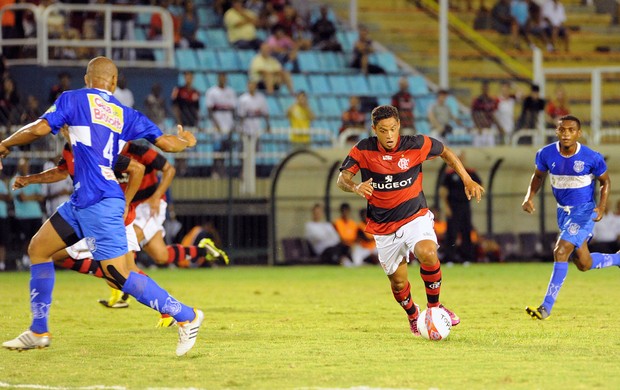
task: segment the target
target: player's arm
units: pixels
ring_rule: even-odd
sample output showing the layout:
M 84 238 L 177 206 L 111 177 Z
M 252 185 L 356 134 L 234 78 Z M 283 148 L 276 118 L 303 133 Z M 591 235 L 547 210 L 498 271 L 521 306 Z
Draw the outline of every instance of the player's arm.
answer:
M 607 171 L 597 178 L 599 182 L 600 188 L 600 198 L 597 207 L 593 210 L 597 213 L 597 217 L 593 220 L 597 222 L 601 220 L 605 214 L 607 204 L 607 200 L 610 192 L 610 178 Z
M 169 188 L 176 173 L 176 169 L 167 161 L 161 170 L 162 176 L 156 189 L 154 192 L 145 202 L 148 203 L 151 210 L 151 215 L 157 215 L 159 211 L 161 199 Z
M 144 176 L 145 170 L 145 166 L 142 164 L 130 158 L 129 164 L 125 172 L 129 173 L 129 176 L 125 190 L 126 205 L 127 209 L 133 200 L 139 189 Z
M 372 182 L 372 178 L 358 184 L 353 181 L 354 174 L 347 170 L 342 170 L 339 175 L 337 182 L 338 187 L 342 190 L 346 192 L 350 192 L 355 193 L 365 198 L 371 197 L 373 192 Z
M 444 145 L 444 149 L 440 155 L 444 162 L 453 169 L 454 169 L 464 183 L 464 189 L 468 200 L 475 198 L 479 202 L 485 190 L 481 185 L 475 182 L 467 171 L 458 157 L 449 147 Z
M 23 176 L 17 176 L 14 181 L 12 188 L 13 190 L 25 187 L 31 184 L 42 183 L 54 183 L 65 179 L 69 174 L 69 172 L 58 167 L 54 167 L 45 171 L 35 174 Z
M 180 152 L 186 149 L 186 148 L 195 146 L 197 142 L 195 137 L 191 132 L 184 130 L 182 125 L 177 125 L 178 131 L 177 135 L 167 134 L 162 135 L 156 139 L 154 144 L 163 151 L 175 153 Z
M 1 142 L 0 143 L 0 158 L 6 157 L 10 152 L 10 148 L 14 146 L 18 146 L 32 143 L 38 139 L 45 136 L 51 132 L 51 128 L 46 119 L 39 119 L 22 127 L 10 136 Z
M 540 170 L 536 168 L 531 178 L 529 186 L 522 205 L 522 209 L 526 212 L 532 214 L 535 210 L 533 198 L 539 190 L 543 183 L 547 173 Z

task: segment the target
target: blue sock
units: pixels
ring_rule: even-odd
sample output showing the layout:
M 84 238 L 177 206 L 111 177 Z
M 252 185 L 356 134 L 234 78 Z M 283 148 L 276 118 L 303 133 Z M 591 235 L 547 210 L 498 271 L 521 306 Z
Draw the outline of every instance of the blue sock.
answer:
M 592 265 L 591 269 L 597 269 L 604 268 L 612 266 L 620 266 L 620 254 L 618 253 L 611 254 L 597 253 L 591 253 L 592 261 Z
M 175 299 L 166 291 L 159 286 L 155 281 L 148 277 L 131 271 L 129 276 L 123 287 L 122 291 L 131 295 L 139 302 L 163 314 L 167 314 L 171 316 L 178 322 L 191 321 L 195 318 L 195 314 L 193 308 L 186 306 Z
M 55 272 L 53 262 L 46 263 L 34 264 L 31 266 L 30 293 L 30 298 L 31 310 L 33 318 L 30 330 L 35 333 L 39 334 L 48 332 L 48 323 L 49 311 L 52 299 L 52 295 L 55 279 Z
M 547 309 L 548 313 L 551 313 L 552 308 L 557 298 L 557 296 L 562 286 L 567 275 L 568 269 L 568 262 L 554 262 L 553 270 L 546 294 L 542 305 Z

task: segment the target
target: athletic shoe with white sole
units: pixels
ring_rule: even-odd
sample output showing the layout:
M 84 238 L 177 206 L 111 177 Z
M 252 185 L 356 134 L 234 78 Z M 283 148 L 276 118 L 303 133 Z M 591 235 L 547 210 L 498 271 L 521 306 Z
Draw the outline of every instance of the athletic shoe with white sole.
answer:
M 192 349 L 196 341 L 197 334 L 200 327 L 202 323 L 204 318 L 204 314 L 201 310 L 195 309 L 196 316 L 193 321 L 189 322 L 189 321 L 182 323 L 178 323 L 178 328 L 179 338 L 176 350 L 176 355 L 181 356 L 185 355 L 188 351 Z
M 51 336 L 49 333 L 37 334 L 31 331 L 32 330 L 27 330 L 21 334 L 15 339 L 4 342 L 1 346 L 10 350 L 14 350 L 21 351 L 33 349 L 41 349 L 49 347 L 51 343 Z
M 445 310 L 449 315 L 451 319 L 451 325 L 454 326 L 458 325 L 460 322 L 460 317 L 450 310 L 446 308 L 443 304 L 440 304 L 439 307 Z
M 410 329 L 414 336 L 421 336 L 421 334 L 417 326 L 417 320 L 420 313 L 419 305 L 415 304 L 414 304 L 416 308 L 416 314 L 417 314 L 413 319 L 409 317 Z

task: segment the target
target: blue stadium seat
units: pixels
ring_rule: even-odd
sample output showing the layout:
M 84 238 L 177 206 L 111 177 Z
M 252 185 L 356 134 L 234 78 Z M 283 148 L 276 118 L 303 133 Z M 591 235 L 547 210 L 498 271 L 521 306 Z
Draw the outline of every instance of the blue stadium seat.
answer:
M 298 53 L 298 61 L 299 67 L 302 72 L 321 72 L 322 70 L 321 64 L 317 52 L 311 51 L 303 51 Z
M 252 50 L 238 50 L 236 51 L 239 61 L 240 70 L 243 71 L 248 71 L 251 63 L 256 54 L 256 52 Z
M 419 118 L 427 118 L 428 109 L 432 103 L 437 99 L 432 95 L 427 95 L 423 96 L 419 96 L 415 97 L 415 116 Z
M 140 41 L 146 41 L 146 33 L 145 29 L 139 26 L 135 26 L 137 27 L 134 30 L 135 36 L 135 40 Z
M 382 96 L 377 98 L 377 101 L 379 105 L 387 105 L 391 104 L 391 97 L 386 96 Z
M 372 94 L 377 95 L 392 95 L 397 91 L 390 88 L 389 80 L 385 75 L 377 74 L 379 75 L 372 74 L 368 76 L 368 81 L 370 90 Z
M 297 73 L 295 73 L 291 75 L 293 85 L 295 90 L 298 91 L 304 91 L 308 93 L 311 93 L 312 91 L 306 75 Z
M 397 63 L 393 53 L 385 51 L 387 52 L 376 52 L 371 54 L 369 58 L 370 63 L 376 64 L 380 66 L 388 73 L 398 73 L 399 71 Z
M 200 69 L 207 71 L 217 71 L 221 68 L 218 60 L 216 51 L 208 48 L 204 49 L 200 49 L 196 50 L 196 52 Z
M 356 31 L 337 31 L 336 35 L 338 40 L 341 44 L 345 52 L 351 52 L 355 43 L 358 39 L 359 35 Z
M 247 68 L 242 68 L 240 61 L 235 51 L 231 50 L 218 50 L 217 53 L 218 59 L 220 66 L 219 70 L 227 72 L 247 71 Z
M 419 75 L 408 76 L 410 94 L 419 95 L 428 94 L 429 90 L 426 80 L 423 76 Z
M 282 107 L 283 113 L 286 117 L 286 113 L 288 109 L 295 101 L 295 97 L 289 95 L 287 96 L 279 96 L 278 99 L 280 106 Z
M 208 71 L 205 75 L 207 81 L 207 85 L 210 86 L 216 85 L 217 83 L 217 73 L 209 72 Z
M 230 46 L 226 33 L 223 29 L 216 28 L 207 29 L 206 33 L 208 38 L 207 45 L 211 48 L 229 48 Z
M 209 86 L 205 75 L 203 72 L 197 72 L 195 73 L 194 74 L 193 85 L 199 92 L 203 93 L 207 90 Z
M 286 114 L 285 113 L 279 102 L 279 100 L 275 97 L 267 94 L 266 98 L 268 106 L 269 111 L 269 115 L 272 117 L 283 116 Z
M 450 95 L 446 98 L 446 104 L 450 109 L 451 113 L 456 117 L 460 116 L 459 115 L 459 104 L 457 100 L 454 96 Z
M 248 78 L 247 74 L 243 73 L 230 73 L 227 75 L 228 83 L 233 90 L 238 94 L 243 93 L 247 91 L 247 86 Z
M 336 117 L 340 118 L 343 111 L 339 102 L 339 98 L 332 96 L 325 96 L 320 98 L 320 105 L 321 109 L 320 112 L 325 116 L 332 117 Z
M 421 119 L 416 119 L 414 124 L 416 129 L 416 132 L 419 134 L 429 135 L 431 131 L 431 130 L 429 122 L 425 119 L 419 118 Z
M 347 76 L 347 80 L 349 85 L 349 93 L 353 95 L 362 96 L 370 95 L 371 94 L 369 86 L 365 76 L 361 74 L 351 75 Z
M 184 71 L 188 70 L 193 71 L 200 69 L 195 51 L 191 49 L 176 49 L 175 54 L 176 65 L 179 70 Z
M 137 18 L 136 23 L 139 26 L 150 26 L 151 20 L 153 14 L 149 12 L 142 12 L 140 13 L 139 13 Z
M 330 85 L 328 80 L 326 76 L 322 74 L 313 74 L 308 76 L 309 83 L 314 94 L 321 95 L 331 94 L 332 93 Z
M 207 30 L 204 28 L 198 28 L 196 32 L 196 39 L 197 39 L 203 43 L 204 43 L 207 48 L 208 46 L 208 39 Z
M 343 95 L 348 95 L 351 93 L 349 84 L 347 80 L 346 76 L 339 74 L 329 75 L 329 81 L 331 88 L 332 94 Z
M 314 113 L 317 117 L 322 115 L 322 112 L 320 102 L 320 98 L 316 96 L 310 95 L 308 98 L 308 102 L 310 107 Z

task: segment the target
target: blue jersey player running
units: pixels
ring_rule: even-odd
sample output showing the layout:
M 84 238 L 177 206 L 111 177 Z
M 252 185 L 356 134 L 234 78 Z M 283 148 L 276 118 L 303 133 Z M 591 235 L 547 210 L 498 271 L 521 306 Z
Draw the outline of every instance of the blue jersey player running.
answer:
M 579 270 L 584 271 L 620 265 L 620 254 L 590 253 L 588 248 L 595 222 L 600 221 L 604 215 L 610 188 L 610 180 L 604 158 L 601 154 L 577 142 L 582 135 L 580 120 L 572 115 L 560 117 L 556 131 L 558 141 L 544 147 L 537 152 L 535 160 L 536 167 L 522 206 L 523 210 L 531 214 L 535 211 L 533 199 L 543 183 L 545 176 L 549 176 L 553 194 L 557 202 L 557 220 L 560 231 L 559 237 L 553 252 L 554 256 L 553 272 L 542 304 L 536 308 L 527 306 L 526 311 L 532 318 L 542 320 L 548 318 L 568 272 L 568 260 L 572 258 Z M 594 196 L 596 180 L 600 185 L 600 198 L 597 206 Z
M 30 302 L 33 319 L 30 328 L 15 339 L 2 343 L 3 347 L 14 350 L 21 350 L 49 347 L 51 338 L 48 327 L 48 319 L 55 276 L 51 256 L 56 252 L 75 243 L 82 238 L 89 237 L 89 247 L 95 260 L 99 261 L 108 284 L 133 296 L 138 301 L 162 313 L 172 316 L 179 324 L 179 338 L 176 351 L 177 356 L 184 355 L 194 346 L 198 330 L 203 320 L 203 313 L 178 301 L 148 277 L 129 270 L 125 258 L 128 248 L 123 218 L 126 208 L 123 192 L 112 171 L 119 153 L 126 141 L 144 138 L 166 152 L 178 152 L 196 144 L 195 136 L 179 126 L 177 135 L 164 135 L 158 127 L 136 110 L 123 106 L 113 95 L 117 83 L 118 71 L 114 63 L 106 57 L 97 57 L 89 62 L 84 79 L 86 88 L 64 92 L 40 119 L 25 126 L 0 143 L 0 158 L 7 156 L 11 147 L 30 143 L 50 133 L 57 134 L 67 123 L 74 154 L 75 170 L 73 195 L 42 226 L 29 244 L 28 251 L 31 261 Z

